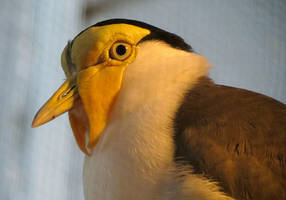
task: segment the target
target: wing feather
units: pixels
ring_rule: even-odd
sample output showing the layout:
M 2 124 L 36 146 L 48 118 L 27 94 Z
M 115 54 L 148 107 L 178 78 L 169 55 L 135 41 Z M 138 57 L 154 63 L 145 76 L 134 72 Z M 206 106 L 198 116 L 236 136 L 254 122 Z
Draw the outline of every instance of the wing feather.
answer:
M 178 162 L 182 162 L 190 164 L 193 168 L 194 172 L 202 174 L 211 179 L 216 180 L 225 192 L 238 199 L 286 199 L 286 105 L 283 104 L 269 97 L 253 92 L 247 90 L 214 84 L 209 78 L 205 77 L 200 79 L 196 86 L 192 88 L 186 96 L 176 116 L 175 125 L 176 158 Z

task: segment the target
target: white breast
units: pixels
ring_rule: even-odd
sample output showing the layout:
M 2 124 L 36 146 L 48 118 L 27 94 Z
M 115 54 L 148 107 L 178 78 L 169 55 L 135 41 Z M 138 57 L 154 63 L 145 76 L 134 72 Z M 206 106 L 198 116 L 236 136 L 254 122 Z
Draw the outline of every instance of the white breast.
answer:
M 93 200 L 98 199 L 102 200 L 165 199 L 171 184 L 175 184 L 176 180 L 172 180 L 174 169 L 174 164 L 173 157 L 174 153 L 173 134 L 173 127 L 172 120 L 185 92 L 194 84 L 199 77 L 207 74 L 208 64 L 201 56 L 172 48 L 160 42 L 150 41 L 141 44 L 138 48 L 138 53 L 134 62 L 128 66 L 123 79 L 122 87 L 116 102 L 109 121 L 105 129 L 102 133 L 99 141 L 92 151 L 92 156 L 85 159 L 83 176 L 84 182 L 84 192 L 86 200 Z

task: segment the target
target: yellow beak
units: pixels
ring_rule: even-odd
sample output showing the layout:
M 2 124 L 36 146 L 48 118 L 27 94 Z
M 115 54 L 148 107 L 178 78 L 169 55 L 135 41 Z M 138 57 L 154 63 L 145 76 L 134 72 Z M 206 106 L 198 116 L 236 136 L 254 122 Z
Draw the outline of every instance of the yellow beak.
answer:
M 62 85 L 50 98 L 40 109 L 35 116 L 33 121 L 32 123 L 32 127 L 36 127 L 50 121 L 60 115 L 68 111 L 73 107 L 75 102 L 79 97 L 76 84 L 76 77 L 74 76 L 65 81 Z
M 108 66 L 108 67 L 99 64 L 80 71 L 74 76 L 68 79 L 41 108 L 36 115 L 32 123 L 32 127 L 37 127 L 47 122 L 68 111 L 69 111 L 69 117 L 72 129 L 78 145 L 81 150 L 89 156 L 88 149 L 94 147 L 98 141 L 100 134 L 103 130 L 108 120 L 108 117 L 112 108 L 114 101 L 121 86 L 122 76 L 127 65 L 115 66 Z M 88 143 L 86 143 L 86 134 L 89 133 Z

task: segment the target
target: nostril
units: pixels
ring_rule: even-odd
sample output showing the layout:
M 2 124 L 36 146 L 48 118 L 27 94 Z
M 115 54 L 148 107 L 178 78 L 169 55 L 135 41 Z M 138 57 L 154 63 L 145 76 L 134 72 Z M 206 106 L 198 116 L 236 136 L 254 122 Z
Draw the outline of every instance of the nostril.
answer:
M 68 91 L 61 96 L 61 98 L 62 98 L 68 95 L 76 86 L 74 84 Z

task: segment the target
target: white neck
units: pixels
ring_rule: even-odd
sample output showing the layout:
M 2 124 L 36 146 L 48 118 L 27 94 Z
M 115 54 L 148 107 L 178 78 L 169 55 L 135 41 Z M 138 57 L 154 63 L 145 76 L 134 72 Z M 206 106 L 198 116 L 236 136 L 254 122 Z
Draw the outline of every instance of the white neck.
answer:
M 200 77 L 206 75 L 209 66 L 206 60 L 199 55 L 172 48 L 162 42 L 154 41 L 148 41 L 139 45 L 137 56 L 134 62 L 128 66 L 125 72 L 121 89 L 111 114 L 110 120 L 102 134 L 98 144 L 93 148 L 92 156 L 86 158 L 84 168 L 84 191 L 86 200 L 105 199 L 123 200 L 134 199 L 160 199 L 161 196 L 169 186 L 174 168 L 173 155 L 174 157 L 173 126 L 172 121 L 186 91 L 192 87 Z

